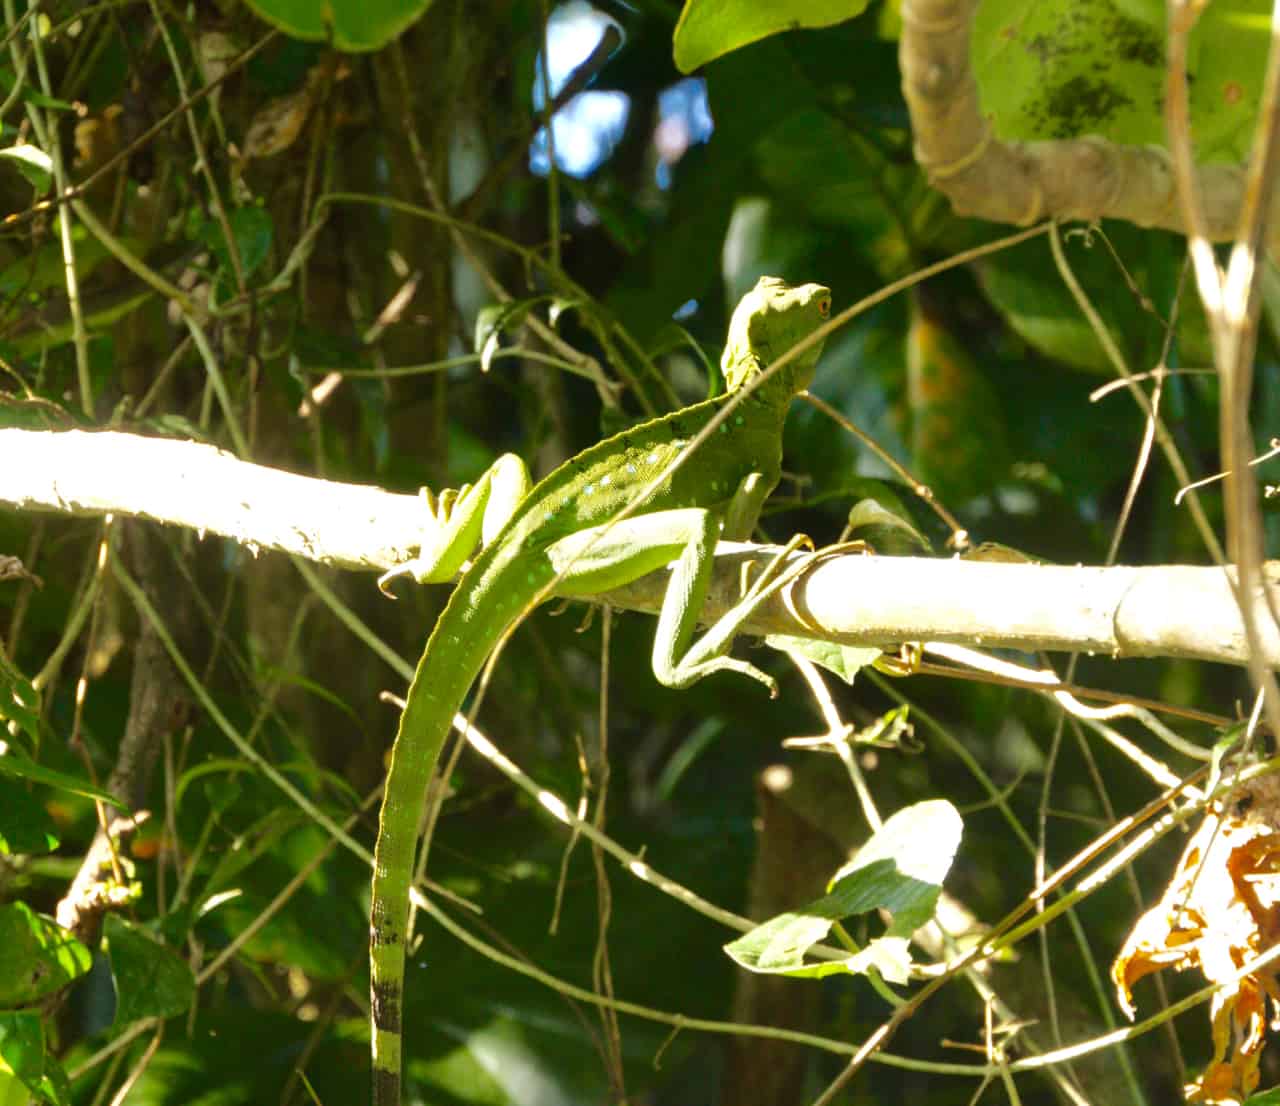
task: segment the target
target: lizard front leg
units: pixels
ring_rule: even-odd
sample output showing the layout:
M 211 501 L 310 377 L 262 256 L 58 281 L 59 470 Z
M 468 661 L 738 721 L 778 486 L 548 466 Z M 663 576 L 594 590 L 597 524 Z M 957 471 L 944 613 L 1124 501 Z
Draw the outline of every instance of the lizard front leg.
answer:
M 378 580 L 378 587 L 387 595 L 389 581 L 408 575 L 419 583 L 445 582 L 453 578 L 476 549 L 489 545 L 531 488 L 531 480 L 525 463 L 514 454 L 504 454 L 497 459 L 473 486 L 465 486 L 457 491 L 447 490 L 436 496 L 424 487 L 421 494 L 430 522 L 426 525 L 418 556 L 384 573 Z
M 658 621 L 652 660 L 654 673 L 664 685 L 682 689 L 714 671 L 733 670 L 763 683 L 774 697 L 777 693 L 776 681 L 756 667 L 727 656 L 734 637 L 745 620 L 769 597 L 796 577 L 806 563 L 802 561 L 787 565 L 788 555 L 801 544 L 811 544 L 806 536 L 798 536 L 770 561 L 735 605 L 695 640 L 694 636 L 711 578 L 717 538 L 744 541 L 751 537 L 764 503 L 777 481 L 760 472 L 751 472 L 740 483 L 723 512 L 723 528 L 712 528 L 708 522 L 689 542 L 673 566 L 672 576 Z
M 695 640 L 697 625 L 711 579 L 716 544 L 722 532 L 721 513 L 710 509 L 687 508 L 649 513 L 614 524 L 584 530 L 553 543 L 547 550 L 553 567 L 562 575 L 557 591 L 569 595 L 592 595 L 622 585 L 675 560 L 659 616 L 652 658 L 655 677 L 666 686 L 684 688 L 715 671 L 732 670 L 756 680 L 777 694 L 773 678 L 749 663 L 726 655 L 742 623 L 773 593 L 795 577 L 802 565 L 784 566 L 783 558 L 775 558 L 738 604 Z M 755 483 L 749 489 L 751 496 L 760 496 Z

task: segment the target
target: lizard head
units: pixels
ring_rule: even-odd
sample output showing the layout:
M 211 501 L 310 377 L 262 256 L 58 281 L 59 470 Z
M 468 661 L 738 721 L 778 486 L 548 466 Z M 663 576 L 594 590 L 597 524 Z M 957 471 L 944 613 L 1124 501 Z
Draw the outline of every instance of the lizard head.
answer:
M 729 391 L 735 391 L 824 323 L 831 313 L 831 293 L 827 287 L 814 283 L 791 285 L 778 277 L 761 277 L 753 289 L 744 296 L 733 313 L 721 366 Z M 789 362 L 763 386 L 770 392 L 785 390 L 787 398 L 806 388 L 811 382 L 822 348 L 820 342 Z

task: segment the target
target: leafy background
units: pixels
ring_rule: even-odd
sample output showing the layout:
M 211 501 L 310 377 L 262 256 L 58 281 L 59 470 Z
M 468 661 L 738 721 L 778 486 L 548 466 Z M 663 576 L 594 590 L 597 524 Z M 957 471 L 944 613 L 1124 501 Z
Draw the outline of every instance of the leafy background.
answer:
M 803 29 L 762 38 L 682 74 L 673 63 L 674 4 L 448 0 L 375 9 L 345 53 L 280 32 L 240 5 L 158 3 L 8 7 L 2 143 L 44 155 L 0 163 L 3 408 L 9 425 L 92 423 L 200 437 L 291 470 L 401 490 L 460 485 L 505 450 L 519 451 L 539 474 L 629 420 L 705 396 L 731 306 L 762 272 L 829 284 L 840 308 L 928 264 L 1006 233 L 953 215 L 915 167 L 897 68 L 895 6 L 831 5 Z M 93 789 L 113 774 L 145 686 L 162 689 L 153 745 L 122 777 L 128 804 L 152 812 L 121 858 L 133 895 L 81 982 L 42 1007 L 31 994 L 1 995 L 0 1055 L 28 1088 L 83 1103 L 304 1102 L 348 1102 L 367 1094 L 367 871 L 264 774 L 236 752 L 179 677 L 155 674 L 157 646 L 134 593 L 96 561 L 103 537 L 158 610 L 212 701 L 313 805 L 341 822 L 376 792 L 395 718 L 379 694 L 403 685 L 285 559 L 141 523 L 2 514 L 0 546 L 40 576 L 1 586 L 13 750 L 60 777 L 0 777 L 0 910 L 36 944 L 50 939 L 29 911 L 53 913 L 95 832 Z M 1163 461 L 1146 468 L 1132 514 L 1120 515 L 1144 427 L 1122 392 L 1090 400 L 1111 369 L 1041 237 L 941 275 L 863 314 L 829 342 L 813 389 L 929 484 L 974 535 L 1062 563 L 1134 562 L 1205 562 Z M 779 700 L 725 676 L 674 694 L 648 673 L 651 619 L 620 615 L 610 624 L 606 748 L 601 744 L 601 623 L 575 608 L 532 616 L 503 653 L 478 721 L 534 779 L 575 804 L 591 764 L 593 801 L 608 763 L 608 832 L 668 875 L 727 908 L 809 902 L 868 831 L 836 759 L 779 747 L 822 726 L 806 686 L 779 655 L 753 652 L 783 683 Z M 818 1048 L 688 1031 L 624 1016 L 615 1053 L 596 1010 L 488 960 L 424 920 L 407 978 L 408 1074 L 413 1093 L 432 1103 L 601 1103 L 768 1102 L 760 1070 L 787 1070 L 790 1101 L 813 1100 L 844 1063 Z M 1028 692 L 921 676 L 903 683 L 867 673 L 833 692 L 843 717 L 861 726 L 908 698 L 920 749 L 863 751 L 860 759 L 881 813 L 944 797 L 963 812 L 964 836 L 946 888 L 981 920 L 997 920 L 1036 883 L 1035 842 L 1056 867 L 1157 787 L 1114 749 Z M 736 936 L 576 847 L 524 796 L 473 754 L 462 755 L 430 855 L 430 879 L 483 911 L 447 906 L 462 926 L 508 953 L 587 989 L 603 922 L 616 995 L 688 1017 L 730 1019 L 748 994 L 722 946 Z M 1091 1038 L 1118 1023 L 1106 966 L 1181 846 L 1167 839 L 992 972 L 991 983 L 1045 1045 Z M 1203 369 L 1210 357 L 1178 237 L 1114 225 L 1066 235 L 1065 253 L 1132 369 Z M 940 553 L 947 533 L 874 456 L 823 415 L 800 404 L 786 430 L 789 472 L 764 529 L 834 541 L 857 499 L 895 494 Z M 1210 1048 L 1199 1009 L 1166 1030 L 1082 1059 L 1067 1073 L 1093 1102 L 1168 1101 Z M 1056 137 L 1067 124 L 1026 99 L 1047 80 L 999 31 L 1076 6 L 986 4 L 974 57 L 1005 134 Z M 1079 682 L 1229 716 L 1249 692 L 1241 672 L 1202 664 L 1079 658 Z M 81 207 L 147 267 L 211 302 L 206 345 L 120 262 L 79 210 L 68 219 L 87 324 L 79 339 L 69 321 L 60 223 L 44 200 L 60 159 L 67 179 L 88 182 Z M 767 1004 L 776 1020 L 840 1041 L 862 1041 L 891 1011 L 863 978 L 785 981 Z M 973 992 L 956 983 L 901 1027 L 891 1051 L 926 1060 L 974 1063 L 984 1012 Z M 322 579 L 405 658 L 415 657 L 443 598 L 439 588 L 386 603 L 366 577 L 327 571 Z M 1163 410 L 1193 473 L 1214 472 L 1217 391 L 1212 375 L 1188 371 L 1164 381 Z M 975 1080 L 872 1063 L 836 1101 L 971 1102 Z M 1134 105 L 1116 138 L 1159 141 L 1159 109 L 1147 84 L 1160 41 L 1114 77 Z M 1236 157 L 1259 86 L 1242 62 L 1243 106 L 1232 116 L 1198 105 L 1219 147 Z M 607 33 L 617 44 L 544 130 L 549 101 Z M 1266 330 L 1254 424 L 1275 424 L 1275 344 Z M 203 974 L 308 863 L 319 858 L 276 913 L 223 963 Z M 1115 36 L 1086 28 L 1069 41 L 1071 63 L 1107 61 Z M 1192 767 L 1135 724 L 1116 725 L 1180 773 Z M 772 797 L 757 782 L 776 763 L 795 773 L 791 791 Z M 1055 1100 L 1050 1080 L 1019 1078 L 1024 1103 Z M 169 1018 L 162 1038 L 121 1036 L 147 1016 Z M 568 304 L 552 334 L 522 324 L 547 317 L 549 296 Z M 1174 718 L 1179 733 L 1207 749 L 1214 727 Z M 497 290 L 524 305 L 492 332 Z M 582 355 L 597 359 L 614 390 L 584 378 Z M 352 832 L 370 845 L 375 819 L 365 806 Z M 1248 20 L 1230 24 L 1261 67 Z M 481 373 L 476 328 L 497 347 Z

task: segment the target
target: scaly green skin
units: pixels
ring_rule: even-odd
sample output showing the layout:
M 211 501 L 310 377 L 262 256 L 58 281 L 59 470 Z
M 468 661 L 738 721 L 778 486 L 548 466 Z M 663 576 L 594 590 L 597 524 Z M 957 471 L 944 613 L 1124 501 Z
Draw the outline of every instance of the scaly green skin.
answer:
M 780 477 L 782 427 L 791 398 L 810 383 L 821 345 L 793 361 L 745 396 L 721 426 L 629 519 L 617 524 L 592 546 L 581 533 L 608 523 L 674 460 L 685 446 L 730 399 L 723 395 L 637 426 L 592 447 L 563 464 L 517 501 L 491 496 L 505 522 L 462 576 L 429 638 L 409 690 L 389 768 L 376 847 L 371 910 L 371 980 L 375 1106 L 399 1106 L 405 939 L 414 853 L 427 789 L 454 716 L 493 647 L 563 568 L 560 590 L 586 595 L 620 585 L 680 558 L 659 620 L 654 669 L 663 682 L 682 687 L 710 671 L 727 668 L 773 683 L 750 665 L 723 656 L 739 619 L 726 627 L 723 642 L 700 654 L 689 646 L 705 592 L 716 537 L 747 538 L 763 502 Z M 722 364 L 731 395 L 823 322 L 830 308 L 829 290 L 813 284 L 793 288 L 774 278 L 763 278 L 735 311 Z M 448 578 L 480 539 L 480 511 L 446 550 L 436 550 L 408 569 L 418 580 Z

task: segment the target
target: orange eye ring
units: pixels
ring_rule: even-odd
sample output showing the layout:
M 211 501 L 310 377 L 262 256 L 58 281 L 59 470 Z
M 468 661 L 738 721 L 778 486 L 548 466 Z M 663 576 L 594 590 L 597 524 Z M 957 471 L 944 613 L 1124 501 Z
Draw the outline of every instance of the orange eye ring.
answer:
M 829 315 L 831 307 L 831 299 L 828 297 L 824 297 L 819 301 L 818 308 L 819 313 L 822 318 L 827 318 Z

